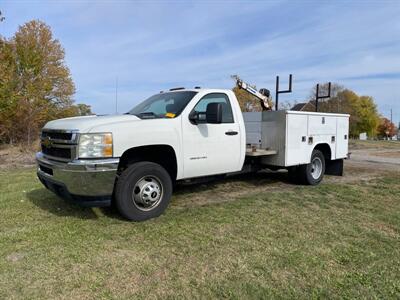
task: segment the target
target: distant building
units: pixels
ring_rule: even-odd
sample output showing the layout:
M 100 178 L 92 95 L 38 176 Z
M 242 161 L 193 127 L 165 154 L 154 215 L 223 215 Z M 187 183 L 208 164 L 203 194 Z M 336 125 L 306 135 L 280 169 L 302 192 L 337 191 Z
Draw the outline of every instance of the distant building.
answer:
M 313 112 L 315 111 L 315 107 L 314 103 L 310 102 L 305 102 L 307 103 L 299 103 L 293 106 L 290 110 L 295 111 L 304 111 Z
M 360 133 L 359 135 L 359 139 L 362 140 L 367 140 L 367 134 L 365 131 L 364 133 Z

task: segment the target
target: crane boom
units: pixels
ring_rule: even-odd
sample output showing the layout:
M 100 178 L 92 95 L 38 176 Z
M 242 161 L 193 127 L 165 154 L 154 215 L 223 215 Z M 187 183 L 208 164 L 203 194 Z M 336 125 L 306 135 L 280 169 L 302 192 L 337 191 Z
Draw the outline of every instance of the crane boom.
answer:
M 269 91 L 265 89 L 260 89 L 262 90 L 258 91 L 254 87 L 240 79 L 240 77 L 236 75 L 232 75 L 231 77 L 236 81 L 236 86 L 240 89 L 242 89 L 246 91 L 254 96 L 259 99 L 263 110 L 270 110 L 272 109 L 272 105 L 270 103 L 270 95 Z

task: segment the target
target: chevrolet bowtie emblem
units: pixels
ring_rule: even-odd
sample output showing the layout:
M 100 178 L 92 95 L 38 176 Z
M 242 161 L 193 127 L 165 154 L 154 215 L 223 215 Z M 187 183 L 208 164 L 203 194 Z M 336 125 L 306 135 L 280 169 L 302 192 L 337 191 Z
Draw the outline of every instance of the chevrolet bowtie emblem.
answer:
M 53 141 L 49 138 L 51 137 L 45 137 L 42 142 L 42 143 L 45 147 L 50 148 L 52 147 Z

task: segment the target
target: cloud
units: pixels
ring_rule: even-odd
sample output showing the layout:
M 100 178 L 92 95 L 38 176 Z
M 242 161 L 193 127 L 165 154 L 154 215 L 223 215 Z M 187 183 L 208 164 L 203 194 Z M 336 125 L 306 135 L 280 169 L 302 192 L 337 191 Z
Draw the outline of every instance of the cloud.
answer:
M 90 103 L 97 113 L 114 112 L 115 80 L 118 75 L 120 110 L 127 110 L 144 97 L 174 86 L 195 86 L 231 88 L 233 83 L 228 76 L 238 74 L 249 81 L 273 91 L 275 76 L 279 74 L 284 85 L 286 75 L 294 73 L 294 93 L 282 95 L 282 99 L 301 101 L 307 97 L 311 88 L 318 82 L 335 81 L 348 87 L 359 93 L 373 95 L 383 113 L 393 106 L 396 121 L 399 120 L 400 108 L 397 100 L 399 93 L 394 87 L 399 86 L 400 53 L 400 2 L 346 2 L 266 1 L 151 2 L 35 2 L 6 2 L 4 11 L 6 15 L 5 33 L 11 35 L 17 25 L 33 18 L 39 18 L 50 24 L 66 50 L 66 58 L 77 87 L 76 100 Z

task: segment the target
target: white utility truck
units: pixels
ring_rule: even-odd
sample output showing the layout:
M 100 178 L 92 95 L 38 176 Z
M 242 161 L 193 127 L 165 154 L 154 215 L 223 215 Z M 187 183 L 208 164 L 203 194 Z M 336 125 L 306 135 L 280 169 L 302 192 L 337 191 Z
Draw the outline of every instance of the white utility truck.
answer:
M 348 123 L 349 115 L 290 111 L 269 111 L 268 95 L 263 91 L 257 92 L 237 81 L 238 85 L 259 98 L 265 111 L 242 113 L 235 95 L 231 90 L 215 89 L 174 89 L 154 95 L 123 115 L 74 117 L 47 122 L 41 133 L 41 152 L 37 153 L 38 177 L 45 186 L 60 196 L 87 206 L 108 206 L 114 203 L 119 211 L 126 219 L 140 221 L 159 216 L 168 205 L 176 181 L 243 172 L 252 172 L 267 168 L 274 170 L 287 169 L 291 177 L 304 184 L 315 185 L 321 181 L 324 174 L 343 175 L 343 160 L 348 155 Z

